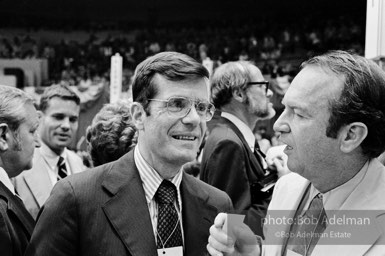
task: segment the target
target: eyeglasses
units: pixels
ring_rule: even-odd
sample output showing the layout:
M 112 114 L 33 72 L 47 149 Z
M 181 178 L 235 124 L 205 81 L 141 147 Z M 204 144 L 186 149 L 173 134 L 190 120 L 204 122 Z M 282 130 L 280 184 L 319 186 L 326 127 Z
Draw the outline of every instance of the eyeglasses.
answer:
M 208 102 L 202 102 L 196 101 L 192 99 L 183 97 L 171 97 L 167 100 L 153 99 L 147 99 L 150 101 L 166 102 L 166 107 L 169 114 L 178 117 L 184 117 L 188 115 L 193 105 L 200 116 L 205 118 L 206 121 L 210 121 L 214 115 L 215 109 L 214 105 Z
M 263 81 L 259 82 L 248 82 L 247 85 L 259 85 L 259 87 L 263 88 L 263 86 L 265 90 L 265 94 L 267 94 L 269 89 L 269 81 Z

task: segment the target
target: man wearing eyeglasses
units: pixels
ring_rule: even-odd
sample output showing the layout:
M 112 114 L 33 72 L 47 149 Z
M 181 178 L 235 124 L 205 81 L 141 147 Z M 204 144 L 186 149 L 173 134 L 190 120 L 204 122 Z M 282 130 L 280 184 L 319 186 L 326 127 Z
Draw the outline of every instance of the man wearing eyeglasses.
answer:
M 236 212 L 245 215 L 245 223 L 252 227 L 256 234 L 263 236 L 261 218 L 265 216 L 271 196 L 272 186 L 276 179 L 276 174 L 267 170 L 267 165 L 257 143 L 252 131 L 257 121 L 271 118 L 276 114 L 269 100 L 273 93 L 267 88 L 269 84 L 264 78 L 260 70 L 250 62 L 238 61 L 224 64 L 215 71 L 211 83 L 211 98 L 216 108 L 220 111 L 209 124 L 211 129 L 204 148 L 201 169 L 201 179 L 206 182 L 226 192 L 232 200 Z
M 231 200 L 225 193 L 186 174 L 181 170 L 184 164 L 195 159 L 199 147 L 205 134 L 206 124 L 213 116 L 215 109 L 209 101 L 208 88 L 208 71 L 198 62 L 183 54 L 172 52 L 165 52 L 152 56 L 137 66 L 133 81 L 133 103 L 131 107 L 132 121 L 138 130 L 138 142 L 136 147 L 117 161 L 103 165 L 78 175 L 73 175 L 62 181 L 58 182 L 41 212 L 26 255 L 54 256 L 67 255 L 204 255 L 211 223 L 220 211 L 229 212 L 232 208 Z

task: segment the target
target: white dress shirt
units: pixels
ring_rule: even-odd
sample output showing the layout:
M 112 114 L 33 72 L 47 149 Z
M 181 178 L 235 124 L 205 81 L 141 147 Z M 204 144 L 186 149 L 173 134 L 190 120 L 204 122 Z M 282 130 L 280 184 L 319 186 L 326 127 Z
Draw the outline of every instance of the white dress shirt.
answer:
M 339 210 L 349 196 L 363 179 L 365 177 L 369 164 L 369 160 L 358 173 L 351 179 L 345 183 L 325 193 L 321 193 L 323 196 L 323 202 L 324 208 L 327 215 L 327 211 L 332 211 Z M 303 211 L 307 210 L 313 198 L 320 192 L 311 184 L 309 195 L 309 197 L 306 203 Z

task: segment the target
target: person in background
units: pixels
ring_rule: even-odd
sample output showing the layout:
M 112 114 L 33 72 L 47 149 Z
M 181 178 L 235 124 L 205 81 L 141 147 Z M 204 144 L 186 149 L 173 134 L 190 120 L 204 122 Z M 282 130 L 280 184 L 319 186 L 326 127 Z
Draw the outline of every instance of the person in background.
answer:
M 210 130 L 203 149 L 200 178 L 205 182 L 226 192 L 232 200 L 236 212 L 246 215 L 245 221 L 257 235 L 263 236 L 261 220 L 265 215 L 271 198 L 271 191 L 262 191 L 264 187 L 262 183 L 267 174 L 267 164 L 252 132 L 258 120 L 268 119 L 274 116 L 275 112 L 269 100 L 273 93 L 268 88 L 269 82 L 265 81 L 261 71 L 252 63 L 243 61 L 225 63 L 217 69 L 211 79 L 211 98 L 216 108 L 220 110 L 209 124 Z
M 372 255 L 385 255 L 385 167 L 376 159 L 385 149 L 385 72 L 375 63 L 360 56 L 342 51 L 332 51 L 322 55 L 314 57 L 302 64 L 300 72 L 294 79 L 283 99 L 285 109 L 274 125 L 274 130 L 281 133 L 279 139 L 287 145 L 284 151 L 288 157 L 287 164 L 292 173 L 284 176 L 276 184 L 266 219 L 271 216 L 276 220 L 283 217 L 293 220 L 285 222 L 281 225 L 265 224 L 266 238 L 262 246 L 262 255 L 347 255 L 351 256 Z M 259 255 L 260 248 L 255 237 L 249 228 L 244 225 L 228 237 L 222 227 L 226 218 L 224 214 L 219 214 L 211 229 L 211 234 L 207 248 L 211 255 L 222 255 L 219 250 L 227 255 Z M 339 221 L 334 223 L 327 221 L 340 218 L 356 220 L 370 218 L 364 223 Z M 343 236 L 332 236 L 337 233 Z
M 77 131 L 80 106 L 80 99 L 70 88 L 64 85 L 53 85 L 45 89 L 41 97 L 39 107 L 40 124 L 38 132 L 41 140 L 41 147 L 35 151 L 32 169 L 28 172 L 23 173 L 14 179 L 14 184 L 25 204 L 27 209 L 36 220 L 39 211 L 49 196 L 52 189 L 56 182 L 72 174 L 85 170 L 82 160 L 76 153 L 67 148 L 71 143 Z
M 10 179 L 31 168 L 33 163 L 32 160 L 35 148 L 40 146 L 37 133 L 37 129 L 39 125 L 38 115 L 33 104 L 33 100 L 22 91 L 12 87 L 0 85 L 0 252 L 2 256 L 23 256 L 34 227 L 34 220 L 26 209 L 22 201 L 18 196 L 16 191 Z
M 162 52 L 146 59 L 136 68 L 133 84 L 133 102 L 130 109 L 132 121 L 138 131 L 138 141 L 136 147 L 117 160 L 69 177 L 57 183 L 40 213 L 26 256 L 113 255 L 182 255 L 189 256 L 204 255 L 206 251 L 205 247 L 209 234 L 208 230 L 215 216 L 221 211 L 228 212 L 232 210 L 231 200 L 225 193 L 200 181 L 182 172 L 182 166 L 186 163 L 194 160 L 206 130 L 206 122 L 212 118 L 215 108 L 209 103 L 208 86 L 208 71 L 197 61 L 186 55 L 174 52 Z
M 113 104 L 106 104 L 97 114 L 94 118 L 91 125 L 87 129 L 86 134 L 87 146 L 87 150 L 91 158 L 93 166 L 94 167 L 116 160 L 134 148 L 137 142 L 137 131 L 132 121 L 130 110 L 131 103 L 127 101 L 120 101 Z

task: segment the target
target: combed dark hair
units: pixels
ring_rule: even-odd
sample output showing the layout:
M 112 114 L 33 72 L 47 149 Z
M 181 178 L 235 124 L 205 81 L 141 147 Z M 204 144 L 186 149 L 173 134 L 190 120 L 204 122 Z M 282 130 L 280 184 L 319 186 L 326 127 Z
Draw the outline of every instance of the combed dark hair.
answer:
M 72 91 L 68 86 L 59 84 L 60 85 L 53 85 L 46 88 L 41 96 L 39 108 L 39 110 L 43 111 L 43 112 L 48 108 L 50 99 L 57 97 L 64 100 L 68 100 L 73 101 L 78 105 L 80 104 L 80 99 L 75 92 Z
M 156 73 L 171 81 L 179 81 L 187 79 L 200 78 L 209 78 L 209 72 L 203 65 L 192 58 L 184 54 L 175 52 L 162 52 L 148 58 L 139 64 L 136 69 L 133 80 L 132 89 L 133 101 L 141 103 L 148 115 L 149 114 L 148 109 L 149 99 L 153 98 L 157 93 L 157 87 L 153 82 L 153 78 Z
M 233 96 L 234 90 L 239 89 L 243 91 L 247 88 L 247 83 L 250 82 L 250 69 L 253 65 L 252 63 L 245 61 L 238 61 L 236 62 L 229 62 L 224 64 L 217 68 L 212 77 L 210 82 L 211 86 L 211 100 L 216 108 L 220 109 L 223 106 L 229 103 Z
M 94 118 L 91 125 L 87 128 L 86 137 L 88 144 L 87 150 L 91 157 L 94 166 L 98 166 L 118 159 L 133 148 L 137 142 L 137 132 L 136 128 L 132 122 L 130 111 L 129 108 L 131 103 L 122 101 L 114 104 L 108 104 L 103 107 Z
M 6 123 L 12 131 L 17 131 L 21 123 L 25 121 L 26 116 L 25 115 L 25 105 L 29 103 L 33 105 L 33 99 L 23 91 L 19 89 L 10 86 L 0 85 L 0 123 Z
M 364 154 L 372 158 L 379 156 L 385 149 L 385 72 L 374 62 L 363 57 L 343 51 L 332 51 L 323 55 L 315 57 L 305 62 L 301 65 L 301 69 L 307 66 L 318 66 L 322 68 L 326 71 L 331 71 L 339 77 L 344 79 L 344 86 L 340 98 L 330 101 L 330 114 L 329 122 L 326 133 L 328 137 L 336 138 L 339 131 L 343 126 L 355 122 L 362 122 L 368 127 L 368 134 L 361 145 Z

